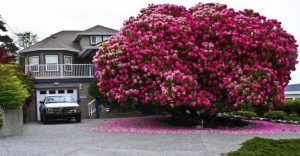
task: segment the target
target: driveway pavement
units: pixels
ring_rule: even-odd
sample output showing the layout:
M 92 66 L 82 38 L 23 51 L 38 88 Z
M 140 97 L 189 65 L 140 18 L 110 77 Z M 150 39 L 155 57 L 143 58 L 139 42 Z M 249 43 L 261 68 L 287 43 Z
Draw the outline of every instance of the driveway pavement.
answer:
M 248 135 L 242 134 L 238 135 L 232 134 L 210 133 L 180 134 L 158 134 L 136 133 L 107 132 L 93 131 L 89 128 L 109 119 L 86 119 L 81 121 L 83 123 L 63 122 L 56 122 L 46 125 L 39 123 L 30 123 L 24 125 L 24 129 L 22 134 L 18 136 L 0 137 L 0 155 L 3 156 L 65 156 L 114 156 L 133 155 L 142 156 L 146 155 L 179 156 L 190 155 L 215 156 L 235 150 L 239 148 L 241 143 L 256 136 L 271 138 L 299 138 L 300 134 L 288 132 L 272 134 L 254 135 Z

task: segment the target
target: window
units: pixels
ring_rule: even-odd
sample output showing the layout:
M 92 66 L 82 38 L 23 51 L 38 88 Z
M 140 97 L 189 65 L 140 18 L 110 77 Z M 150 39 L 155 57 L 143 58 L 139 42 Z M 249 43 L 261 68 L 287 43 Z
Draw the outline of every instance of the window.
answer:
M 103 41 L 105 41 L 109 40 L 111 36 L 103 36 Z
M 91 36 L 90 39 L 92 45 L 98 44 L 99 43 L 103 41 L 102 36 Z
M 39 56 L 33 56 L 29 57 L 29 71 L 34 72 L 39 72 Z
M 67 72 L 72 72 L 72 56 L 64 56 L 64 70 Z
M 39 92 L 41 93 L 39 94 L 46 94 L 46 91 L 44 90 Z
M 58 71 L 58 55 L 47 55 L 45 56 L 46 60 L 46 71 Z
M 49 90 L 49 94 L 56 94 L 56 91 L 54 90 Z
M 64 94 L 65 92 L 65 90 L 58 90 L 58 94 Z
M 67 90 L 67 93 L 70 94 L 74 92 L 73 90 Z

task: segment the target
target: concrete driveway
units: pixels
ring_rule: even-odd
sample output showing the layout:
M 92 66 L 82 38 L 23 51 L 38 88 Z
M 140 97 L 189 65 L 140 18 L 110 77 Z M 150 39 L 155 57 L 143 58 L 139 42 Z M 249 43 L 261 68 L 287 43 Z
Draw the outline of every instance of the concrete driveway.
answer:
M 271 138 L 299 138 L 300 134 L 288 132 L 272 134 L 254 135 L 241 135 L 214 133 L 179 134 L 156 134 L 109 132 L 92 131 L 90 128 L 106 120 L 112 120 L 110 119 L 86 119 L 79 123 L 75 123 L 66 121 L 60 122 L 56 122 L 46 125 L 39 123 L 30 123 L 24 125 L 24 129 L 22 134 L 18 136 L 4 137 L 0 137 L 0 155 L 3 156 L 53 156 L 75 156 L 94 156 L 137 155 L 137 156 L 146 155 L 180 156 L 187 155 L 216 156 L 239 148 L 241 143 L 248 139 L 252 138 L 256 136 Z

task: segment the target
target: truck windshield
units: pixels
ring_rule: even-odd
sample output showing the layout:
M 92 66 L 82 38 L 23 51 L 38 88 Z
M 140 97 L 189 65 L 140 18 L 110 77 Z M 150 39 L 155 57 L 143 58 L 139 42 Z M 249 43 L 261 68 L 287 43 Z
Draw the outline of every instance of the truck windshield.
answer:
M 50 96 L 46 98 L 45 102 L 48 103 L 73 103 L 75 102 L 73 98 L 70 96 Z

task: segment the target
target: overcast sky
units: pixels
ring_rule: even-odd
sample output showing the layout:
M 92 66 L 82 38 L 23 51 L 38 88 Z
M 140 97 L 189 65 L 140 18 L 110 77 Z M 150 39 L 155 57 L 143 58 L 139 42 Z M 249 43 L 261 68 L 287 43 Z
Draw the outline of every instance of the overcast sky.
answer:
M 297 41 L 298 46 L 300 42 L 300 0 L 253 0 L 249 1 L 239 0 L 0 0 L 0 14 L 13 32 L 19 32 L 30 31 L 38 35 L 40 40 L 62 30 L 84 30 L 96 25 L 100 25 L 119 30 L 123 26 L 123 21 L 127 19 L 131 16 L 135 16 L 139 13 L 140 9 L 148 6 L 148 4 L 156 4 L 169 3 L 182 5 L 188 8 L 200 2 L 204 3 L 211 2 L 216 2 L 226 4 L 231 8 L 236 10 L 251 9 L 265 16 L 269 19 L 276 19 L 282 23 L 282 27 L 288 32 L 294 35 L 298 42 Z M 292 72 L 292 79 L 289 84 L 300 83 L 300 64 L 298 64 L 296 72 Z M 298 60 L 300 63 L 300 59 L 298 56 Z

